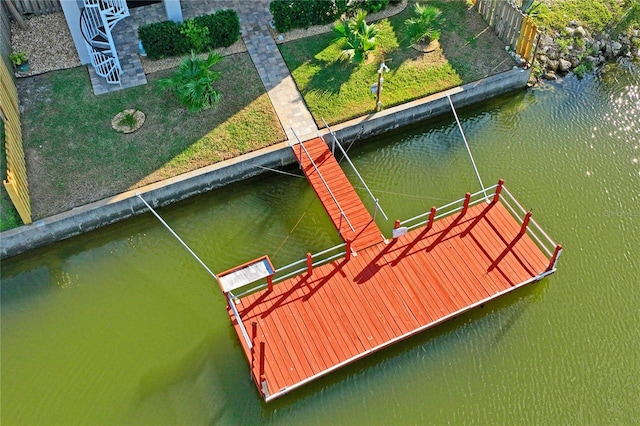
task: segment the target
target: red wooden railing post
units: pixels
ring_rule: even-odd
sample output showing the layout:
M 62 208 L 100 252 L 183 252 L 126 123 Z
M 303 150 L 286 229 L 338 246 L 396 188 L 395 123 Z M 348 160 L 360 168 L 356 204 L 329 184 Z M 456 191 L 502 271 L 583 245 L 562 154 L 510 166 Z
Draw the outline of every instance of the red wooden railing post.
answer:
M 349 261 L 351 257 L 351 244 L 352 244 L 351 240 L 347 239 L 346 242 L 345 253 L 345 257 L 346 261 Z
M 401 221 L 397 219 L 396 219 L 394 223 L 394 230 L 400 228 L 401 224 Z M 397 237 L 394 231 L 394 235 L 393 239 L 395 240 Z
M 547 271 L 551 270 L 554 268 L 557 261 L 559 255 L 562 250 L 562 245 L 556 245 L 554 252 L 551 258 L 548 266 L 546 270 Z
M 313 263 L 312 257 L 311 253 L 307 253 L 306 255 L 307 273 L 308 275 L 312 275 Z
M 255 345 L 255 340 L 257 336 L 257 322 L 253 321 L 251 324 L 252 329 L 251 332 L 251 342 L 252 346 L 250 350 L 251 358 L 251 365 L 250 365 L 253 375 L 253 369 L 255 365 L 255 354 L 256 350 Z
M 501 192 L 503 187 L 504 181 L 503 179 L 499 179 L 498 184 L 498 185 L 496 188 L 495 193 L 493 198 L 492 203 L 495 203 L 499 201 L 500 195 Z
M 524 235 L 525 234 L 532 215 L 532 212 L 530 211 L 528 212 L 527 212 L 525 216 L 522 224 L 521 229 L 519 233 L 520 235 Z
M 427 223 L 427 230 L 429 230 L 432 228 L 436 213 L 436 207 L 434 206 L 432 206 L 430 212 L 428 225 Z
M 267 282 L 268 286 L 268 290 L 269 292 L 273 291 L 273 282 L 272 275 L 270 275 L 266 277 Z
M 260 382 L 264 381 L 265 368 L 265 342 L 261 340 L 260 345 L 260 353 L 259 370 L 259 374 Z
M 465 195 L 465 197 L 463 207 L 461 213 L 461 215 L 465 215 L 467 212 L 469 206 L 471 195 L 468 191 Z

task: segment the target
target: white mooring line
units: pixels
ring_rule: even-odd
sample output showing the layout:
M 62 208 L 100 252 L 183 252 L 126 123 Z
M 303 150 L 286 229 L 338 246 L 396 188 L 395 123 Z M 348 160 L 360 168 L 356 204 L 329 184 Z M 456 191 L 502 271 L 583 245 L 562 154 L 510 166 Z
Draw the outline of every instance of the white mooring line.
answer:
M 156 218 L 167 228 L 170 232 L 187 250 L 204 268 L 213 278 L 217 280 L 216 274 L 211 271 L 207 266 L 193 251 L 161 217 L 144 199 L 139 193 L 136 193 L 136 196 L 142 200 L 142 201 Z
M 462 128 L 456 111 L 450 96 L 448 93 L 447 97 L 451 106 L 452 110 L 463 139 L 471 161 L 473 167 L 482 190 L 484 194 L 488 203 L 488 196 L 480 176 L 476 165 L 469 146 L 465 135 Z

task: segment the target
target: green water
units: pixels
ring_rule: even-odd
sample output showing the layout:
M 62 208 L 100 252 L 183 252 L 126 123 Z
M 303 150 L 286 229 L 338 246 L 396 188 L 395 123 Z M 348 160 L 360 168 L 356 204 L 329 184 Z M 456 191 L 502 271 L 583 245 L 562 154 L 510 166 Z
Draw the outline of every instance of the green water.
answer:
M 1 424 L 246 424 L 269 423 L 308 424 L 596 424 L 640 423 L 640 147 L 640 72 L 627 65 L 611 67 L 596 77 L 513 94 L 460 112 L 461 121 L 486 186 L 504 177 L 507 186 L 550 235 L 565 246 L 556 275 L 341 370 L 269 404 L 263 403 L 249 378 L 248 367 L 226 314 L 224 298 L 211 278 L 151 215 L 147 215 L 2 262 L 1 307 Z M 341 242 L 305 180 L 274 174 L 218 190 L 159 212 L 214 271 L 220 271 L 268 253 L 277 267 Z M 392 220 L 377 219 L 380 227 L 388 232 L 395 218 L 404 219 L 480 189 L 452 116 L 353 146 L 349 153 Z

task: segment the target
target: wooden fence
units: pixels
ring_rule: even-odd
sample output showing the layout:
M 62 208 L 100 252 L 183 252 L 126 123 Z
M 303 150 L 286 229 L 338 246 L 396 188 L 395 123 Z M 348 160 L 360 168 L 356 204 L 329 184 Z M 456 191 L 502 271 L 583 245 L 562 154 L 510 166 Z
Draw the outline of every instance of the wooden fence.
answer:
M 22 142 L 21 125 L 20 121 L 17 90 L 11 76 L 4 62 L 0 61 L 0 118 L 4 121 L 5 133 L 5 145 L 7 164 L 7 179 L 2 182 L 24 224 L 32 223 L 30 201 L 24 153 Z
M 36 15 L 42 15 L 50 13 L 61 12 L 62 8 L 59 0 L 7 0 L 12 2 L 15 6 L 19 13 L 23 15 L 31 14 Z
M 4 1 L 0 0 L 0 51 L 1 61 L 2 59 L 8 68 L 11 64 L 8 57 L 11 52 L 11 24 L 8 11 L 6 5 Z
M 538 34 L 537 27 L 529 17 L 524 15 L 513 0 L 474 0 L 474 3 L 477 7 L 478 11 L 491 28 L 492 27 L 499 38 L 525 60 L 531 62 L 534 45 L 537 41 Z

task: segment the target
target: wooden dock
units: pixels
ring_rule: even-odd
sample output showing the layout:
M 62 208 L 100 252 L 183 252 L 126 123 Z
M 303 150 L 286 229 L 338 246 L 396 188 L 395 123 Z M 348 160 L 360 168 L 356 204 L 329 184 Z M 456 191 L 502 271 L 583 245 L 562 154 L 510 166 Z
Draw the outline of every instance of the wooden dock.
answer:
M 435 326 L 451 318 L 554 272 L 561 246 L 555 246 L 555 251 L 542 250 L 532 237 L 537 238 L 530 230 L 531 213 L 518 220 L 510 211 L 512 204 L 503 204 L 501 193 L 503 187 L 501 181 L 490 198 L 482 194 L 474 202 L 470 193 L 438 220 L 433 208 L 425 225 L 411 230 L 396 224 L 399 236 L 388 242 L 374 242 L 367 237 L 356 254 L 347 248 L 342 257 L 316 267 L 308 256 L 306 270 L 273 285 L 270 275 L 268 288 L 240 297 L 228 294 L 230 317 L 250 366 L 252 376 L 262 397 L 268 401 L 396 342 Z M 357 224 L 367 224 L 371 217 L 361 212 L 352 212 L 346 189 L 338 200 L 347 214 L 365 219 Z M 321 186 L 312 183 L 335 223 L 340 224 L 336 217 L 335 201 L 322 194 Z M 314 141 L 308 152 L 317 154 L 317 164 L 331 164 L 330 157 Z M 329 179 L 330 186 L 350 187 L 347 180 L 339 181 L 335 170 Z M 305 168 L 305 172 L 312 181 L 317 170 Z M 359 242 L 357 231 L 354 241 Z
M 316 138 L 292 147 L 302 169 L 339 233 L 344 241 L 350 241 L 354 250 L 359 250 L 384 240 L 381 232 L 359 197 L 325 142 L 322 138 Z

